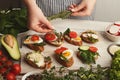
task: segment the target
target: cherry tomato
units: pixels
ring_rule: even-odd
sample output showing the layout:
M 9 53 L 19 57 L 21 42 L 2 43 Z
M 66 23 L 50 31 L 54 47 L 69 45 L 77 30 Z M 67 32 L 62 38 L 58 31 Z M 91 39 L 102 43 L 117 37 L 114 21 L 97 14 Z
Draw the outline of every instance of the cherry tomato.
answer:
M 90 46 L 89 50 L 92 52 L 97 52 L 98 49 L 96 47 L 92 46 Z
M 7 61 L 7 57 L 6 56 L 2 56 L 0 60 L 2 63 L 3 61 L 3 63 Z
M 0 57 L 3 53 L 2 50 L 0 50 Z
M 13 62 L 11 60 L 7 60 L 5 66 L 6 67 L 8 68 L 13 66 Z
M 7 69 L 3 67 L 3 68 L 0 69 L 0 74 L 5 75 L 7 71 Z
M 31 40 L 34 41 L 38 41 L 39 40 L 39 36 L 37 35 L 32 35 Z
M 6 79 L 9 80 L 16 80 L 16 76 L 12 73 L 10 72 L 6 75 Z
M 45 39 L 48 40 L 52 41 L 53 40 L 57 37 L 56 36 L 54 33 L 48 33 L 45 35 Z
M 60 54 L 64 51 L 68 49 L 69 48 L 62 47 L 55 50 L 56 55 L 57 54 Z
M 77 33 L 73 31 L 72 30 L 69 34 L 70 37 L 72 38 L 76 38 L 77 37 Z
M 20 74 L 21 70 L 21 66 L 18 64 L 13 64 L 11 71 L 12 72 L 16 75 Z

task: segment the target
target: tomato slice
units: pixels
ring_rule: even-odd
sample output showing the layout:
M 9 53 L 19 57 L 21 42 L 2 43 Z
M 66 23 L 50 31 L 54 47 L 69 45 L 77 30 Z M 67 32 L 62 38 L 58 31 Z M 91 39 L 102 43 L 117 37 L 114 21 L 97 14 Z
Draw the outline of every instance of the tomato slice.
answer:
M 98 49 L 96 47 L 92 46 L 90 46 L 89 50 L 92 52 L 97 52 Z
M 68 49 L 69 48 L 61 47 L 55 50 L 56 55 L 57 54 L 60 54 L 64 51 Z
M 37 35 L 32 35 L 31 40 L 34 41 L 38 41 L 39 40 L 39 36 Z
M 54 33 L 48 33 L 45 35 L 45 39 L 48 40 L 52 41 L 55 40 L 56 36 Z
M 77 33 L 73 31 L 72 30 L 69 34 L 70 37 L 72 38 L 76 38 L 77 37 Z

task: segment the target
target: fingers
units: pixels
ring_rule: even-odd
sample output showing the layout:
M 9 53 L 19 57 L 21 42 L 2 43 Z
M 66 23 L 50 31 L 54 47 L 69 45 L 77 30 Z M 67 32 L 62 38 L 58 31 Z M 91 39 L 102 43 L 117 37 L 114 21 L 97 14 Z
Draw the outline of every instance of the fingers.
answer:
M 77 12 L 82 10 L 86 5 L 83 3 L 79 4 L 81 5 L 75 5 L 74 8 L 71 9 L 72 12 Z
M 30 27 L 28 28 L 37 32 L 44 33 L 52 31 L 53 29 L 46 28 L 48 27 L 43 24 L 42 25 L 40 24 L 38 25 L 37 25 L 33 27 Z

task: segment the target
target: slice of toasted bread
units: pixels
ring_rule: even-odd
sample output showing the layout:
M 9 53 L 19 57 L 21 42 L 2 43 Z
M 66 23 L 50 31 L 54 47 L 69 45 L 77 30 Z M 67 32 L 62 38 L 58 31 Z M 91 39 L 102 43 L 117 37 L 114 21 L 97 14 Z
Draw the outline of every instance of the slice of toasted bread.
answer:
M 69 60 L 65 61 L 61 59 L 57 54 L 55 57 L 58 62 L 62 65 L 66 67 L 71 67 L 72 66 L 74 62 L 73 58 L 72 56 Z
M 44 46 L 39 46 L 32 44 L 26 44 L 26 46 L 33 50 L 42 52 L 43 50 L 44 52 Z
M 45 61 L 44 60 L 44 64 L 43 65 L 39 67 L 39 66 L 35 64 L 36 63 L 27 58 L 27 55 L 28 57 L 29 53 L 27 53 L 24 58 L 25 61 L 31 66 L 35 68 L 42 69 L 47 69 L 51 67 L 51 62 L 52 64 L 51 60 Z
M 62 45 L 64 40 L 63 36 L 61 32 L 59 33 L 55 31 L 51 32 L 49 32 L 45 34 L 44 39 L 46 42 L 50 44 L 58 47 Z M 49 38 L 48 39 L 48 37 L 49 37 Z M 53 37 L 54 37 L 54 38 L 53 39 Z M 50 39 L 50 40 L 49 41 L 49 39 Z
M 63 41 L 50 41 L 46 40 L 46 42 L 50 44 L 58 47 L 62 45 L 63 43 Z
M 76 41 L 71 39 L 68 35 L 64 35 L 64 39 L 71 44 L 78 46 L 81 46 L 82 44 L 82 40 L 80 41 Z
M 80 37 L 82 38 L 82 40 L 88 43 L 94 43 L 98 42 L 98 39 L 96 39 L 91 36 L 84 37 L 84 34 L 88 34 L 87 33 L 91 34 L 95 34 L 97 37 L 97 34 L 95 32 L 91 31 L 86 31 L 82 33 Z

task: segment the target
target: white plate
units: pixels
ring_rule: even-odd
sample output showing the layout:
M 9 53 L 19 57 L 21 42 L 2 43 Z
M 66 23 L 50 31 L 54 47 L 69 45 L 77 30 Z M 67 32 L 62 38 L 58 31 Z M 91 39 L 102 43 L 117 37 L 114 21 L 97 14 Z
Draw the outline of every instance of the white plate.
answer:
M 41 72 L 40 69 L 39 71 L 32 71 L 25 74 L 22 78 L 22 80 L 24 80 L 29 76 L 35 74 L 33 75 L 38 74 L 42 73 Z

